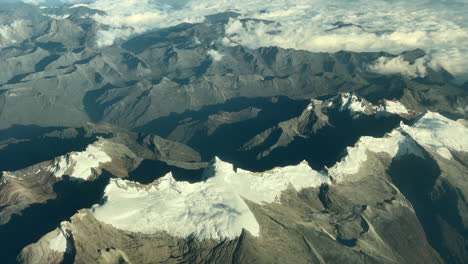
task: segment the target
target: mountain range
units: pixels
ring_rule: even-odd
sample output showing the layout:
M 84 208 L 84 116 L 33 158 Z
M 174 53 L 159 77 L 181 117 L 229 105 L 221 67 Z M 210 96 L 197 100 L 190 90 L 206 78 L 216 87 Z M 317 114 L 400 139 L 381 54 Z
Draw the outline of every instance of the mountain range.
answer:
M 106 45 L 99 42 L 103 30 L 113 29 L 95 18 L 107 13 L 84 4 L 76 6 L 40 6 L 9 1 L 0 4 L 0 258 L 3 263 L 467 263 L 468 256 L 468 86 L 447 69 L 426 63 L 422 74 L 419 65 L 430 54 L 424 49 L 414 49 L 399 53 L 342 51 L 318 52 L 274 46 L 253 47 L 240 42 L 228 27 L 235 19 L 246 31 L 253 23 L 274 24 L 274 20 L 250 18 L 235 10 L 208 15 L 203 20 L 137 32 Z M 333 30 L 364 29 L 359 25 L 335 20 Z M 389 62 L 415 69 L 412 73 L 388 72 Z

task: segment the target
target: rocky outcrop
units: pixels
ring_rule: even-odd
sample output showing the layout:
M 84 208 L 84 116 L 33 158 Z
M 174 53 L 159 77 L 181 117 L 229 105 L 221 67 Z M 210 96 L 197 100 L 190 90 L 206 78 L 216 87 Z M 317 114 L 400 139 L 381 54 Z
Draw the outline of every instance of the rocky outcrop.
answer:
M 125 200 L 119 201 L 107 191 L 108 203 L 90 210 L 82 210 L 66 224 L 66 230 L 73 235 L 76 252 L 75 263 L 101 262 L 113 260 L 125 263 L 177 263 L 188 261 L 195 263 L 227 263 L 249 263 L 253 261 L 261 263 L 281 263 L 293 260 L 298 263 L 338 263 L 345 261 L 352 263 L 360 263 L 364 260 L 373 263 L 409 263 L 421 261 L 429 263 L 442 263 L 440 258 L 427 242 L 424 231 L 420 224 L 412 206 L 393 184 L 389 183 L 384 169 L 391 159 L 374 155 L 365 166 L 374 168 L 374 174 L 366 176 L 358 183 L 334 184 L 300 190 L 289 186 L 276 201 L 264 203 L 255 202 L 248 198 L 243 198 L 254 217 L 251 221 L 259 222 L 259 234 L 247 227 L 250 223 L 234 237 L 227 238 L 206 237 L 196 232 L 191 235 L 178 235 L 187 225 L 165 231 L 164 225 L 153 225 L 158 219 L 173 210 L 170 205 L 159 217 L 148 212 L 146 225 L 129 226 L 124 229 L 117 229 L 114 225 L 124 228 L 116 222 L 106 225 L 106 221 L 120 221 L 121 217 L 138 217 L 132 214 L 115 213 L 102 218 L 102 210 L 114 203 L 117 207 L 125 205 Z M 136 187 L 140 190 L 139 199 L 150 191 L 163 192 L 165 184 L 163 180 L 153 187 L 145 186 L 120 185 L 127 192 Z M 20 259 L 25 263 L 29 263 L 38 257 L 27 253 L 35 246 L 31 246 L 22 252 Z M 196 221 L 197 227 L 203 227 L 208 218 L 197 218 L 189 213 L 185 221 Z M 229 172 L 219 160 L 212 168 L 222 177 Z M 236 209 L 220 204 L 218 210 L 229 212 Z M 224 232 L 226 226 L 218 226 L 214 225 L 214 232 Z M 137 228 L 143 232 L 128 232 L 126 228 Z M 135 209 L 141 205 L 136 198 L 132 203 Z M 268 173 L 252 177 L 270 177 Z M 184 191 L 174 185 L 173 187 L 184 195 Z M 265 185 L 258 187 L 265 188 L 269 180 L 264 179 Z M 198 210 L 198 205 L 194 205 L 192 213 Z M 49 238 L 45 237 L 38 243 L 44 243 Z M 126 194 L 124 199 L 135 199 Z
M 57 197 L 52 187 L 66 176 L 78 181 L 92 181 L 97 179 L 105 170 L 116 177 L 123 178 L 128 177 L 129 173 L 137 169 L 144 160 L 159 160 L 173 166 L 191 170 L 195 170 L 206 167 L 206 163 L 201 162 L 199 154 L 183 144 L 169 141 L 156 136 L 148 136 L 125 132 L 117 132 L 109 138 L 100 138 L 95 142 L 87 146 L 85 150 L 67 153 L 52 160 L 39 163 L 17 171 L 3 171 L 0 186 L 0 224 L 6 224 L 12 215 L 19 214 L 26 208 L 33 204 L 44 203 Z M 77 136 L 73 129 L 65 129 L 47 133 L 45 137 L 72 137 Z M 87 131 L 92 134 L 98 131 L 102 133 L 111 131 L 112 127 L 87 127 Z
M 40 241 L 29 246 L 24 249 L 18 259 L 18 262 L 22 263 L 26 262 L 37 263 L 69 263 L 73 261 L 75 251 L 74 246 L 74 241 L 72 236 L 66 228 L 68 222 L 63 222 L 61 227 L 45 235 Z
M 26 208 L 33 204 L 43 203 L 56 197 L 53 188 L 54 184 L 62 180 L 64 176 L 69 176 L 77 180 L 82 180 L 86 181 L 95 179 L 101 174 L 103 170 L 108 170 L 117 176 L 124 177 L 128 176 L 128 171 L 137 166 L 142 161 L 125 147 L 101 138 L 101 139 L 87 147 L 85 151 L 79 152 L 73 152 L 57 158 L 53 160 L 40 163 L 24 169 L 12 172 L 2 172 L 2 183 L 0 187 L 1 206 L 0 215 L 0 223 L 3 224 L 7 223 L 13 214 L 19 214 Z
M 201 134 L 205 137 L 209 137 L 213 135 L 221 126 L 226 125 L 234 124 L 253 119 L 257 118 L 259 113 L 262 110 L 254 107 L 251 107 L 233 112 L 221 111 L 214 114 L 208 115 L 207 120 L 193 120 L 189 119 L 183 121 L 183 123 L 174 128 L 172 132 L 167 137 L 172 140 L 177 142 L 188 143 L 195 138 Z
M 448 71 L 426 59 L 431 56 L 419 49 L 396 54 L 381 52 L 351 52 L 319 53 L 274 47 L 250 48 L 234 42 L 237 36 L 228 32 L 234 18 L 249 32 L 248 23 L 270 25 L 277 22 L 249 19 L 234 12 L 215 14 L 197 22 L 157 29 L 117 40 L 111 46 L 99 46 L 103 32 L 111 33 L 112 27 L 94 20 L 108 14 L 82 6 L 47 8 L 8 1 L 0 5 L 0 226 L 0 263 L 403 263 L 468 263 L 468 140 L 468 83 L 460 85 Z M 331 23 L 331 31 L 352 27 L 357 30 L 368 30 L 363 26 L 340 21 Z M 378 70 L 376 62 L 394 61 L 389 70 Z M 399 66 L 414 68 L 418 74 L 401 72 Z M 123 27 L 114 30 L 135 33 L 139 30 Z M 417 66 L 424 59 L 424 70 Z M 274 15 L 261 11 L 263 17 Z M 276 32 L 264 32 L 273 37 Z
M 160 118 L 176 113 L 195 111 L 211 106 L 222 104 L 231 99 L 283 96 L 295 99 L 304 99 L 335 95 L 339 92 L 354 92 L 371 99 L 374 103 L 380 99 L 397 99 L 414 109 L 421 111 L 428 110 L 464 115 L 457 110 L 466 106 L 468 98 L 465 89 L 452 83 L 450 76 L 444 69 L 428 71 L 428 77 L 423 80 L 404 78 L 398 75 L 388 76 L 370 72 L 367 66 L 380 57 L 395 57 L 391 54 L 339 52 L 329 54 L 290 50 L 273 47 L 254 49 L 216 44 L 224 33 L 223 24 L 213 23 L 184 24 L 169 28 L 139 35 L 110 47 L 96 47 L 96 32 L 102 27 L 88 15 L 76 15 L 55 9 L 43 9 L 28 7 L 30 14 L 18 14 L 18 21 L 24 21 L 24 25 L 16 25 L 20 30 L 16 43 L 0 50 L 2 62 L 0 73 L 0 128 L 4 129 L 16 124 L 26 125 L 79 127 L 90 121 L 111 123 L 122 128 L 141 128 Z M 99 11 L 81 9 L 72 11 L 94 14 Z M 231 14 L 218 14 L 226 24 Z M 15 8 L 2 6 L 8 16 Z M 222 57 L 215 61 L 211 55 L 213 51 Z M 66 18 L 56 20 L 57 16 Z
M 177 181 L 169 174 L 146 185 L 119 179 L 112 179 L 106 189 L 101 203 L 79 212 L 59 228 L 23 250 L 17 259 L 24 263 L 32 263 L 39 259 L 58 260 L 72 256 L 74 263 L 151 263 L 155 262 L 172 263 L 188 262 L 279 263 L 292 260 L 298 263 L 359 263 L 363 261 L 373 263 L 462 263 L 466 258 L 466 231 L 467 205 L 465 201 L 468 142 L 461 138 L 468 130 L 461 122 L 454 121 L 435 113 L 430 112 L 420 116 L 410 125 L 402 124 L 384 137 L 363 137 L 353 146 L 348 148 L 344 157 L 331 167 L 319 172 L 311 168 L 306 162 L 261 173 L 249 172 L 217 159 L 205 170 L 203 180 L 193 183 Z M 64 241 L 73 254 L 61 253 L 53 249 L 58 241 Z
M 273 152 L 283 149 L 287 149 L 289 145 L 294 145 L 296 141 L 302 141 L 316 138 L 317 135 L 331 134 L 333 130 L 369 130 L 370 127 L 379 123 L 392 123 L 397 124 L 396 120 L 409 120 L 417 115 L 417 112 L 406 108 L 403 104 L 397 101 L 384 100 L 379 104 L 374 105 L 365 99 L 354 94 L 348 93 L 344 93 L 337 96 L 324 100 L 312 99 L 307 107 L 300 116 L 280 123 L 273 127 L 266 130 L 252 138 L 242 146 L 241 151 L 253 153 L 257 159 L 263 159 L 269 156 Z M 352 137 L 352 132 L 347 133 L 343 131 L 344 137 L 348 136 Z M 389 127 L 389 132 L 393 127 Z M 362 135 L 362 131 L 357 134 Z
M 58 180 L 50 174 L 40 174 L 32 173 L 38 171 L 43 165 L 50 166 L 51 162 L 47 162 L 47 164 L 38 165 L 33 168 L 30 168 L 29 172 L 24 173 L 21 178 L 7 172 L 3 172 L 0 187 L 0 202 L 1 206 L 0 215 L 0 224 L 5 224 L 9 221 L 11 216 L 19 213 L 30 205 L 36 203 L 43 203 L 50 199 L 56 198 L 55 197 L 52 186 Z
M 325 127 L 330 125 L 329 122 L 329 117 L 323 111 L 324 102 L 318 100 L 312 99 L 311 102 L 307 108 L 307 111 L 304 111 L 297 121 L 297 131 L 299 135 L 313 135 L 317 133 L 321 129 Z

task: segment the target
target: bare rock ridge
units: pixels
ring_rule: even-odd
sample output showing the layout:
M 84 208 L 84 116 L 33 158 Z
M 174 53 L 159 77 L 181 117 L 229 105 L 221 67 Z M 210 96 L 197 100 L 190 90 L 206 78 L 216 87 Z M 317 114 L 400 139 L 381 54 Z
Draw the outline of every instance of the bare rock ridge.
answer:
M 197 18 L 190 23 L 162 27 L 157 21 L 153 30 L 143 30 L 147 26 L 108 25 L 114 15 L 88 7 L 97 6 L 93 1 L 30 1 L 0 0 L 0 263 L 143 263 L 431 263 L 468 264 L 468 85 L 450 65 L 464 62 L 455 59 L 445 68 L 437 63 L 438 50 L 415 49 L 402 52 L 319 52 L 250 45 L 241 40 L 244 33 L 232 34 L 232 26 L 253 35 L 252 25 L 277 29 L 263 33 L 272 38 L 281 37 L 284 23 L 251 18 L 237 9 Z M 367 25 L 341 18 L 327 22 L 328 34 L 371 32 Z M 148 5 L 162 6 L 161 14 L 181 11 L 191 2 L 162 0 L 138 3 L 143 10 Z M 263 19 L 274 15 L 267 10 L 256 11 Z M 113 39 L 113 33 L 126 36 Z M 137 14 L 129 20 L 140 20 Z
M 59 261 L 72 256 L 75 263 L 99 262 L 104 263 L 150 263 L 155 261 L 168 262 L 247 262 L 276 263 L 293 259 L 299 263 L 342 262 L 360 263 L 364 261 L 378 263 L 411 262 L 442 263 L 446 261 L 461 264 L 466 257 L 464 238 L 467 232 L 463 224 L 467 205 L 464 201 L 468 142 L 444 137 L 448 134 L 459 138 L 468 131 L 462 121 L 454 121 L 435 113 L 428 112 L 411 118 L 410 125 L 402 123 L 383 137 L 362 137 L 355 145 L 348 148 L 344 157 L 332 166 L 320 171 L 312 169 L 307 162 L 260 173 L 248 172 L 216 158 L 206 169 L 201 181 L 190 183 L 176 180 L 170 173 L 146 185 L 122 179 L 111 179 L 103 193 L 103 202 L 81 210 L 69 220 L 62 223 L 58 229 L 23 249 L 17 260 L 23 263 L 32 263 L 41 260 Z M 354 95 L 344 94 L 326 101 L 312 100 L 298 119 L 333 125 L 326 117 L 327 107 L 334 108 L 330 102 L 339 102 Z M 377 117 L 385 105 L 373 105 L 356 97 L 354 101 L 379 110 L 370 112 L 363 108 L 359 115 Z M 357 120 L 356 113 L 340 107 L 342 113 Z M 92 145 L 106 149 L 103 138 Z M 117 148 L 113 147 L 108 155 L 114 155 Z M 342 257 L 335 254 L 336 250 L 343 252 Z M 309 129 L 308 137 L 316 136 Z M 110 141 L 123 142 L 121 137 Z M 76 169 L 68 169 L 70 176 Z M 104 161 L 99 167 L 106 168 Z
M 250 151 L 256 148 L 267 149 L 257 155 L 257 159 L 264 158 L 276 149 L 286 147 L 298 138 L 312 138 L 324 130 L 333 128 L 344 124 L 343 118 L 346 118 L 357 124 L 361 120 L 365 120 L 370 118 L 374 121 L 379 121 L 379 119 L 394 119 L 409 120 L 416 115 L 417 112 L 409 110 L 402 104 L 396 101 L 384 100 L 380 105 L 374 105 L 363 98 L 359 97 L 354 94 L 344 93 L 324 101 L 312 99 L 306 110 L 300 116 L 280 123 L 276 126 L 264 131 L 247 142 L 241 149 L 245 151 Z M 277 130 L 282 134 L 278 137 L 276 142 L 272 142 L 270 138 Z
M 122 178 L 128 177 L 144 160 L 159 160 L 173 166 L 189 170 L 195 170 L 205 167 L 206 163 L 201 162 L 199 154 L 184 144 L 168 141 L 156 136 L 147 136 L 117 132 L 114 136 L 106 139 L 102 137 L 95 142 L 87 146 L 85 150 L 68 153 L 49 161 L 45 161 L 20 170 L 11 172 L 7 171 L 2 172 L 2 184 L 0 188 L 2 209 L 0 213 L 0 223 L 4 224 L 8 222 L 10 216 L 15 213 L 19 213 L 29 205 L 36 203 L 43 203 L 50 199 L 55 198 L 52 188 L 53 185 L 67 176 L 80 181 L 93 181 L 105 170 L 117 177 Z
M 17 255 L 23 247 L 34 242 L 46 233 L 51 231 L 55 225 L 68 219 L 79 209 L 90 207 L 101 199 L 103 190 L 108 183 L 110 177 L 127 177 L 131 179 L 137 179 L 135 172 L 146 162 L 160 162 L 164 168 L 173 169 L 192 175 L 202 168 L 206 167 L 206 163 L 201 162 L 199 154 L 190 148 L 180 143 L 173 142 L 154 136 L 125 132 L 111 127 L 95 126 L 84 127 L 86 134 L 71 133 L 74 129 L 59 129 L 48 132 L 44 135 L 27 139 L 32 142 L 41 141 L 45 138 L 60 138 L 60 142 L 67 144 L 70 140 L 84 143 L 89 142 L 88 137 L 99 135 L 96 140 L 85 147 L 78 147 L 73 151 L 46 161 L 41 162 L 16 171 L 5 171 L 1 172 L 0 197 L 0 230 L 4 235 L 0 242 L 3 246 L 2 255 L 6 263 L 13 263 Z M 153 171 L 150 177 L 158 178 L 157 172 Z M 14 140 L 6 148 L 17 145 Z M 35 145 L 31 143 L 29 150 L 34 150 Z M 75 148 L 74 144 L 67 147 Z M 49 151 L 46 147 L 43 151 Z
M 240 46 L 232 47 L 216 44 L 225 33 L 223 24 L 211 23 L 186 24 L 143 34 L 110 47 L 98 47 L 94 44 L 99 26 L 92 18 L 93 10 L 77 9 L 72 12 L 87 12 L 91 15 L 62 14 L 70 17 L 63 19 L 53 19 L 65 10 L 28 7 L 33 16 L 25 11 L 20 12 L 10 5 L 1 7 L 9 24 L 15 21 L 11 12 L 26 24 L 17 26 L 26 32 L 19 33 L 14 43 L 0 50 L 2 62 L 0 73 L 0 128 L 4 129 L 14 125 L 26 125 L 79 127 L 90 121 L 97 122 L 107 122 L 128 129 L 147 127 L 159 118 L 175 113 L 198 110 L 211 105 L 222 104 L 231 99 L 282 96 L 297 99 L 334 95 L 340 92 L 354 92 L 375 102 L 381 99 L 398 99 L 416 109 L 451 113 L 460 117 L 464 115 L 458 109 L 467 105 L 467 90 L 453 83 L 450 77 L 442 78 L 444 70 L 431 70 L 426 79 L 413 79 L 399 75 L 383 75 L 369 71 L 368 66 L 378 58 L 396 56 L 388 53 L 365 53 L 339 52 L 330 54 L 280 49 L 276 47 L 253 49 Z M 214 60 L 209 53 L 214 50 L 223 55 L 221 60 Z M 404 53 L 410 59 L 412 53 L 419 54 L 420 50 Z M 226 17 L 228 22 L 230 14 L 219 14 Z
M 435 113 L 428 112 L 419 116 L 409 125 L 402 124 L 384 137 L 363 137 L 353 146 L 348 148 L 344 157 L 333 166 L 321 171 L 314 170 L 307 163 L 255 173 L 240 169 L 217 158 L 205 169 L 202 181 L 195 183 L 177 181 L 169 174 L 147 185 L 120 179 L 112 179 L 105 189 L 103 202 L 88 209 L 81 210 L 68 221 L 62 223 L 59 228 L 23 250 L 18 258 L 23 264 L 45 259 L 60 260 L 73 253 L 75 263 L 99 262 L 106 263 L 150 263 L 157 261 L 170 263 L 189 261 L 194 263 L 211 262 L 245 262 L 276 263 L 293 260 L 299 263 L 342 262 L 359 263 L 363 261 L 375 263 L 413 262 L 438 263 L 448 262 L 462 263 L 466 256 L 464 237 L 466 233 L 463 223 L 467 206 L 464 202 L 466 183 L 468 141 L 445 137 L 448 133 L 457 139 L 468 131 L 461 122 L 451 120 Z M 450 234 L 450 238 L 458 237 L 455 243 L 444 240 L 443 234 Z M 429 144 L 427 138 L 438 139 Z

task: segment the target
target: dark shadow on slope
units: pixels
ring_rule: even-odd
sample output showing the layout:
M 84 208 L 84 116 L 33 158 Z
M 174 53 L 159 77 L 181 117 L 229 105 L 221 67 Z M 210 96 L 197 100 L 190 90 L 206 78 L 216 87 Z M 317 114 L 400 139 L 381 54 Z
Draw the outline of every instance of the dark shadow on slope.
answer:
M 35 45 L 50 52 L 58 52 L 56 53 L 66 52 L 67 50 L 64 44 L 60 42 L 48 41 L 50 42 L 36 42 Z
M 0 145 L 0 171 L 15 171 L 41 162 L 46 161 L 73 151 L 82 151 L 90 144 L 91 144 L 97 140 L 97 136 L 87 137 L 84 136 L 85 133 L 83 129 L 77 129 L 78 133 L 78 136 L 70 138 L 36 136 L 38 134 L 44 134 L 58 129 L 53 128 L 40 128 L 32 126 L 32 127 L 11 128 L 3 133 L 0 132 L 0 138 L 8 138 L 12 135 L 17 137 L 18 141 L 6 142 L 2 145 Z
M 281 147 L 274 150 L 264 158 L 257 159 L 257 155 L 267 149 L 256 148 L 251 151 L 245 152 L 236 151 L 240 148 L 224 148 L 226 144 L 222 145 L 222 141 L 226 138 L 226 134 L 231 130 L 231 137 L 245 129 L 249 129 L 247 124 L 254 126 L 258 121 L 255 119 L 240 125 L 248 127 L 229 126 L 219 130 L 210 140 L 211 144 L 216 150 L 219 156 L 229 161 L 242 168 L 254 171 L 264 171 L 279 166 L 287 166 L 297 164 L 304 160 L 308 161 L 311 167 L 317 170 L 322 170 L 324 166 L 331 167 L 343 157 L 345 148 L 353 145 L 363 136 L 382 137 L 387 133 L 393 130 L 400 123 L 401 119 L 396 117 L 377 119 L 373 117 L 363 117 L 353 121 L 347 113 L 340 113 L 335 115 L 331 115 L 330 119 L 335 126 L 326 128 L 309 138 L 296 137 L 287 147 Z M 266 143 L 273 141 L 280 136 L 274 132 L 271 137 L 267 139 Z
M 407 87 L 407 83 L 403 80 L 401 76 L 394 76 L 377 75 L 373 76 L 369 76 L 365 79 L 369 82 L 369 84 L 359 89 L 357 92 L 359 95 L 364 97 L 370 102 L 374 104 L 378 104 L 381 99 L 391 99 L 400 98 L 404 95 L 404 91 Z
M 23 79 L 29 75 L 33 73 L 31 72 L 27 73 L 25 73 L 16 75 L 11 78 L 11 79 L 7 81 L 7 84 L 16 84 L 22 82 Z
M 98 99 L 107 92 L 107 91 L 118 87 L 110 84 L 108 84 L 97 90 L 88 91 L 85 95 L 83 99 L 83 104 L 85 108 L 86 113 L 93 122 L 97 123 L 102 119 L 104 112 L 105 108 L 109 105 L 111 105 L 116 101 L 120 100 L 122 98 L 117 98 L 113 101 L 102 104 L 97 103 Z
M 59 182 L 54 185 L 54 190 L 57 194 L 57 199 L 49 201 L 45 204 L 36 204 L 24 210 L 21 215 L 14 215 L 7 225 L 0 226 L 0 254 L 2 257 L 2 263 L 16 263 L 16 258 L 23 248 L 30 244 L 38 241 L 41 237 L 57 228 L 62 221 L 68 221 L 79 209 L 89 208 L 101 200 L 104 190 L 112 176 L 108 172 L 104 172 L 95 182 L 87 182 L 75 180 L 66 177 L 63 181 Z
M 122 58 L 122 63 L 123 63 L 127 66 L 130 71 L 133 71 L 137 69 L 140 65 L 145 68 L 148 68 L 148 65 L 138 58 L 130 53 L 123 53 L 121 54 Z
M 221 111 L 234 112 L 251 107 L 262 109 L 256 118 L 232 124 L 220 125 L 213 134 L 208 135 L 207 130 L 199 130 L 187 144 L 199 152 L 204 160 L 210 160 L 216 155 L 223 160 L 232 163 L 237 167 L 254 171 L 264 171 L 277 166 L 295 165 L 306 159 L 314 169 L 321 170 L 325 166 L 331 166 L 341 159 L 347 146 L 352 146 L 363 136 L 381 137 L 396 128 L 402 119 L 396 116 L 378 119 L 371 117 L 364 116 L 354 120 L 346 113 L 339 112 L 330 116 L 331 123 L 336 126 L 326 128 L 310 138 L 297 137 L 286 147 L 277 148 L 263 159 L 257 160 L 257 155 L 265 150 L 276 142 L 281 134 L 281 130 L 275 129 L 263 144 L 259 147 L 247 152 L 239 151 L 243 145 L 255 136 L 270 128 L 274 127 L 279 123 L 299 116 L 308 104 L 306 100 L 296 101 L 281 97 L 274 103 L 271 98 L 239 98 L 227 101 L 225 104 L 206 107 L 199 111 L 172 115 L 158 119 L 143 127 L 139 128 L 140 131 L 157 134 L 165 138 L 178 126 L 188 120 L 206 121 L 208 117 Z
M 122 48 L 137 54 L 141 53 L 150 47 L 157 44 L 170 42 L 171 43 L 178 44 L 185 43 L 192 40 L 191 36 L 180 36 L 176 38 L 170 35 L 178 32 L 182 32 L 194 27 L 194 24 L 183 23 L 176 26 L 162 29 L 159 29 L 155 31 L 146 33 L 131 39 L 127 41 L 122 44 Z
M 44 71 L 44 70 L 47 66 L 55 61 L 60 58 L 60 55 L 54 54 L 51 55 L 44 58 L 35 65 L 35 70 L 36 72 L 40 72 Z
M 197 170 L 188 170 L 168 165 L 164 162 L 156 160 L 144 160 L 137 169 L 131 172 L 126 180 L 134 181 L 143 184 L 148 184 L 164 176 L 168 173 L 171 172 L 174 178 L 178 181 L 186 181 L 191 183 L 200 182 L 202 179 L 203 169 Z
M 58 130 L 65 129 L 64 127 L 42 127 L 34 125 L 14 125 L 9 128 L 1 130 L 0 131 L 0 141 L 5 140 L 12 138 L 19 139 L 29 139 L 40 136 L 47 133 Z
M 72 235 L 71 232 L 69 234 L 67 246 L 67 250 L 64 256 L 63 260 L 61 264 L 71 264 L 75 263 L 76 253 L 75 244 L 73 234 Z
M 251 107 L 262 109 L 258 121 L 257 126 L 252 127 L 253 131 L 249 134 L 254 134 L 275 125 L 279 122 L 287 120 L 301 114 L 309 102 L 308 100 L 293 100 L 286 97 L 277 97 L 273 98 L 269 97 L 245 98 L 243 97 L 229 100 L 221 104 L 206 106 L 198 111 L 189 111 L 179 114 L 173 113 L 168 116 L 159 118 L 143 126 L 136 129 L 137 131 L 151 134 L 155 134 L 165 138 L 184 120 L 198 120 L 203 121 L 207 120 L 209 116 L 223 111 L 228 112 L 236 112 Z M 232 141 L 237 139 L 228 139 Z M 248 139 L 248 135 L 244 138 Z
M 246 159 L 245 153 L 239 153 L 238 149 L 251 138 L 269 128 L 283 121 L 285 121 L 300 115 L 307 105 L 308 101 L 281 100 L 273 104 L 271 103 L 260 105 L 254 105 L 252 106 L 261 109 L 256 118 L 228 125 L 221 125 L 211 136 L 207 136 L 206 131 L 201 131 L 194 136 L 187 144 L 201 154 L 204 160 L 211 160 L 214 156 L 218 156 L 225 161 L 230 162 L 239 167 L 250 169 L 254 169 L 254 166 L 249 166 L 248 162 L 252 162 L 256 163 L 254 159 Z
M 413 156 L 406 156 L 399 159 L 393 160 L 388 172 L 396 185 L 401 191 L 411 202 L 415 209 L 417 216 L 425 231 L 428 241 L 433 248 L 437 250 L 446 263 L 465 263 L 468 259 L 468 243 L 467 239 L 468 235 L 466 231 L 463 227 L 462 220 L 458 214 L 459 210 L 457 207 L 460 197 L 456 189 L 444 179 L 440 179 L 441 182 L 435 187 L 436 183 L 440 177 L 441 171 L 436 162 L 430 157 L 423 159 Z
M 347 239 L 337 238 L 337 241 L 343 245 L 347 247 L 355 247 L 357 244 L 357 239 L 353 238 L 355 239 Z

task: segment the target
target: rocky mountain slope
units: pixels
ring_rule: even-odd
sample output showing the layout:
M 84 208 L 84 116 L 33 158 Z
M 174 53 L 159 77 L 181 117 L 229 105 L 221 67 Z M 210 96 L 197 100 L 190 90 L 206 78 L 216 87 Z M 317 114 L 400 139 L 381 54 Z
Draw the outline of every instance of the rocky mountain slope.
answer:
M 23 250 L 19 259 L 25 262 L 33 262 L 48 259 L 63 259 L 72 253 L 76 263 L 98 262 L 111 263 L 194 262 L 247 262 L 274 263 L 293 260 L 299 263 L 333 263 L 343 261 L 354 263 L 368 262 L 377 263 L 413 262 L 420 263 L 442 263 L 444 258 L 447 262 L 460 263 L 466 258 L 466 227 L 463 223 L 467 207 L 464 201 L 466 187 L 468 142 L 445 137 L 447 133 L 455 137 L 465 135 L 468 130 L 461 122 L 452 121 L 438 114 L 429 112 L 419 117 L 412 126 L 402 125 L 381 138 L 362 137 L 353 147 L 349 147 L 344 158 L 332 167 L 321 171 L 315 171 L 305 162 L 290 167 L 278 168 L 262 173 L 250 173 L 216 158 L 205 170 L 202 181 L 193 184 L 177 181 L 169 174 L 147 185 L 114 178 L 104 191 L 102 203 L 79 212 L 59 228 Z M 427 144 L 428 137 L 438 141 Z M 54 248 L 60 239 L 62 247 Z
M 243 97 L 253 98 L 258 97 L 285 96 L 297 99 L 334 95 L 338 92 L 357 92 L 372 101 L 383 99 L 400 99 L 409 103 L 415 108 L 456 114 L 467 105 L 466 90 L 452 82 L 453 77 L 443 69 L 433 70 L 424 78 L 412 78 L 399 75 L 384 75 L 370 71 L 370 65 L 380 57 L 395 57 L 395 55 L 384 53 L 366 53 L 338 52 L 332 54 L 280 49 L 275 47 L 252 49 L 241 46 L 227 46 L 220 43 L 225 34 L 224 24 L 236 13 L 226 13 L 207 18 L 204 23 L 181 25 L 140 35 L 112 46 L 99 47 L 94 43 L 99 25 L 91 17 L 93 10 L 72 8 L 73 14 L 67 9 L 41 9 L 28 6 L 28 12 L 33 12 L 38 21 L 29 21 L 30 14 L 21 8 L 17 11 L 14 5 L 6 5 L 1 7 L 5 12 L 5 17 L 15 21 L 27 21 L 34 26 L 30 33 L 24 36 L 25 40 L 18 40 L 11 46 L 0 50 L 2 60 L 0 84 L 0 128 L 7 128 L 12 125 L 67 126 L 82 126 L 86 121 L 107 122 L 126 128 L 146 127 L 161 117 L 190 110 L 198 110 L 206 106 L 222 104 L 231 99 Z M 425 55 L 421 50 L 404 53 L 410 62 Z M 29 26 L 20 25 L 16 35 Z M 16 12 L 14 18 L 9 12 Z M 65 15 L 66 19 L 56 18 Z M 23 105 L 29 106 L 27 112 Z
M 115 17 L 90 5 L 45 4 L 41 6 L 0 0 L 0 263 L 15 263 L 468 263 L 468 83 L 460 83 L 449 70 L 426 60 L 433 55 L 419 48 L 399 53 L 338 51 L 320 52 L 274 47 L 257 47 L 242 44 L 242 31 L 252 30 L 252 25 L 279 26 L 278 22 L 268 20 L 268 12 L 259 20 L 231 10 L 182 23 L 143 30 L 123 24 L 117 27 L 103 22 L 102 18 L 139 22 L 139 15 Z M 370 30 L 358 24 L 333 21 L 333 30 Z M 184 5 L 185 1 L 162 1 L 173 8 Z M 123 36 L 105 42 L 107 36 L 116 32 Z M 394 70 L 402 65 L 417 73 Z M 283 33 L 272 30 L 264 34 L 273 36 Z M 240 27 L 237 34 L 232 32 L 232 26 Z

